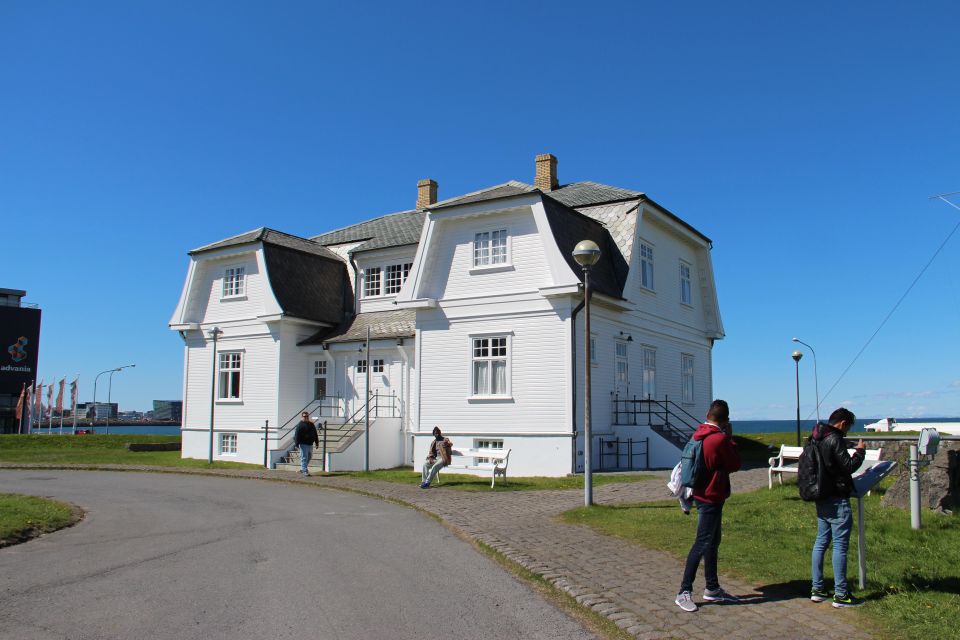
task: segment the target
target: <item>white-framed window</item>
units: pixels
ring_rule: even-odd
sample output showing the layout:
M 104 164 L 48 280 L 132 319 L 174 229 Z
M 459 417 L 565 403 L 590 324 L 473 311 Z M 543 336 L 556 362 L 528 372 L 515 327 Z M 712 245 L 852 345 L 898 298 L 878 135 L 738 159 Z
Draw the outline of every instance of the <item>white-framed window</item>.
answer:
M 641 383 L 642 387 L 641 392 L 643 399 L 656 398 L 656 349 L 647 345 L 642 348 L 642 376 Z
M 219 435 L 218 450 L 220 455 L 229 456 L 235 456 L 237 453 L 237 445 L 238 435 L 235 433 L 222 433 L 217 435 Z
M 497 230 L 481 232 L 475 234 L 473 249 L 473 266 L 477 267 L 503 265 L 508 264 L 508 236 L 506 228 Z
M 223 281 L 222 294 L 222 298 L 240 297 L 245 294 L 245 267 L 241 266 L 233 266 L 225 269 Z
M 372 359 L 372 366 L 371 373 L 384 373 L 384 359 Z
M 241 388 L 242 352 L 220 352 L 218 355 L 218 398 L 221 400 L 239 400 L 241 396 Z
M 615 346 L 615 387 L 617 394 L 628 394 L 629 390 L 629 367 L 627 342 L 621 340 L 617 340 Z
M 326 398 L 327 392 L 327 361 L 323 360 L 316 360 L 314 363 L 314 400 L 320 400 Z
M 508 336 L 492 336 L 488 337 L 472 337 L 472 395 L 478 397 L 505 397 L 509 395 L 508 356 Z
M 475 439 L 474 444 L 474 449 L 491 449 L 502 450 L 504 442 L 502 439 Z M 491 463 L 491 459 L 486 457 L 477 457 L 475 460 L 475 464 L 487 464 Z
M 681 354 L 682 401 L 683 403 L 690 404 L 694 404 L 694 356 L 690 354 Z
M 356 371 L 358 373 L 366 373 L 367 369 L 367 359 L 357 360 L 357 364 Z
M 379 296 L 381 291 L 381 267 L 369 267 L 364 270 L 364 296 L 367 297 Z
M 386 277 L 384 291 L 384 295 L 395 295 L 400 291 L 409 273 L 412 263 L 389 265 L 386 268 Z
M 680 290 L 680 296 L 682 304 L 692 305 L 692 295 L 691 272 L 690 265 L 682 261 L 679 264 Z
M 654 260 L 653 247 L 646 243 L 641 243 L 641 286 L 646 289 L 654 291 Z
M 396 295 L 401 289 L 412 267 L 412 263 L 404 263 L 365 267 L 363 274 L 363 294 L 365 298 Z

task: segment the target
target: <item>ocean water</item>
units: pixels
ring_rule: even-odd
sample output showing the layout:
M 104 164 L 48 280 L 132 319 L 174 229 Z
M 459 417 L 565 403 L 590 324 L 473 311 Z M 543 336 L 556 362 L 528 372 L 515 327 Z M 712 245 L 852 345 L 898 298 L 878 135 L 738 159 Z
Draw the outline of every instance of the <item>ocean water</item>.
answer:
M 97 425 L 94 429 L 97 434 L 109 433 L 110 434 L 122 434 L 127 435 L 131 434 L 142 435 L 163 435 L 180 436 L 180 425 L 110 425 L 109 430 L 103 425 Z M 49 432 L 45 424 L 41 429 L 33 429 L 31 433 L 38 434 L 46 434 L 48 433 L 56 435 L 62 432 L 55 421 Z M 63 427 L 62 434 L 72 434 L 72 425 L 65 423 Z M 78 429 L 89 429 L 90 427 L 83 425 L 78 425 Z
M 745 433 L 796 432 L 796 419 L 792 420 L 754 420 L 732 421 L 734 433 Z M 960 422 L 960 418 L 930 418 L 918 419 L 898 419 L 897 422 L 902 425 L 914 423 Z M 864 425 L 875 422 L 881 418 L 866 418 L 862 419 L 858 418 L 856 424 L 851 431 L 852 433 L 865 432 Z M 809 433 L 815 424 L 816 420 L 805 420 L 801 419 L 800 424 L 802 433 Z M 825 420 L 827 416 L 821 416 Z

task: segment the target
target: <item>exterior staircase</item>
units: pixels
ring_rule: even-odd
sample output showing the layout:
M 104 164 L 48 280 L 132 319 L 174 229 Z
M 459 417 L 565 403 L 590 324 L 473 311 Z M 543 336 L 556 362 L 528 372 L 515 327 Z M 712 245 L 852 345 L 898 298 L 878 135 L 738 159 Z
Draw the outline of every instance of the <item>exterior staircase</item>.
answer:
M 620 426 L 628 425 L 649 426 L 653 432 L 664 438 L 679 449 L 682 449 L 692 436 L 699 424 L 698 420 L 679 405 L 666 398 L 662 400 L 651 399 L 623 398 L 613 396 L 613 424 Z
M 365 433 L 367 406 L 361 406 L 348 418 L 332 418 L 316 423 L 320 443 L 308 464 L 308 469 L 319 471 L 329 469 L 330 456 L 344 452 Z M 303 410 L 313 415 L 313 409 L 323 409 L 322 400 L 315 400 L 299 411 L 284 424 L 276 438 L 277 442 L 284 442 L 285 453 L 277 462 L 275 468 L 298 471 L 300 467 L 300 449 L 294 444 L 293 435 Z M 385 395 L 374 392 L 368 399 L 371 429 L 378 417 L 391 418 L 402 417 L 402 405 L 395 394 Z
M 320 439 L 320 445 L 308 464 L 308 469 L 315 471 L 321 471 L 328 467 L 326 460 L 329 455 L 343 452 L 358 439 L 363 435 L 365 428 L 365 420 L 355 420 L 350 422 L 334 424 L 327 422 L 318 425 L 318 435 Z M 277 469 L 300 471 L 300 454 L 299 447 L 293 445 L 276 465 Z M 376 419 L 371 419 L 372 426 Z

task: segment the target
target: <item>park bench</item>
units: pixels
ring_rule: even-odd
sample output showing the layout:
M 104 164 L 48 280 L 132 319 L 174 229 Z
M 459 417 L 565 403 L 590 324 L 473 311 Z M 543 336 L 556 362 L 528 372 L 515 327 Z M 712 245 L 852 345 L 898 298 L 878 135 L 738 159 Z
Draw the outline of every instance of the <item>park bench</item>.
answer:
M 781 445 L 780 451 L 776 456 L 769 458 L 768 481 L 768 488 L 772 489 L 772 479 L 775 473 L 780 484 L 782 484 L 782 473 L 797 473 L 799 458 L 803 451 L 803 447 Z M 853 476 L 859 476 L 880 460 L 882 449 L 866 449 L 863 463 Z M 848 449 L 848 454 L 853 455 L 855 449 Z
M 491 489 L 495 486 L 496 476 L 502 476 L 505 483 L 511 449 L 497 449 L 485 448 L 479 449 L 475 448 L 461 449 L 454 448 L 451 452 L 451 464 L 442 468 L 441 472 L 452 470 L 487 471 L 491 472 Z M 475 458 L 488 458 L 489 463 L 475 464 Z M 440 472 L 436 479 L 440 484 Z

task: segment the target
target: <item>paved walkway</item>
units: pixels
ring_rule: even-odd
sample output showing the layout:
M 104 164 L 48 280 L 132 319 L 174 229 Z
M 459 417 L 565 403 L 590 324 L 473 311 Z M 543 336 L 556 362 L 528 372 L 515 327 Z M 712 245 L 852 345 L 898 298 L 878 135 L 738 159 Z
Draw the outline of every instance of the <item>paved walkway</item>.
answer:
M 433 488 L 427 491 L 419 489 L 412 473 L 410 485 L 336 477 L 302 478 L 294 472 L 218 470 L 213 474 L 278 479 L 349 489 L 406 502 L 434 514 L 471 537 L 490 546 L 559 587 L 638 638 L 764 638 L 777 639 L 870 638 L 854 624 L 853 612 L 833 609 L 828 603 L 815 604 L 788 589 L 770 589 L 722 577 L 722 583 L 728 591 L 746 598 L 743 605 L 706 605 L 694 614 L 682 612 L 673 602 L 682 572 L 682 562 L 670 555 L 596 533 L 587 526 L 562 523 L 555 516 L 583 504 L 583 490 L 569 490 L 480 493 Z M 634 503 L 668 498 L 664 481 L 659 480 L 594 487 L 594 497 L 597 504 Z M 766 469 L 755 469 L 733 475 L 734 492 L 750 491 L 766 484 Z M 698 601 L 703 588 L 702 567 L 693 593 Z M 190 469 L 153 468 L 143 470 L 186 472 Z M 720 566 L 722 575 L 723 557 L 721 549 Z M 0 468 L 21 465 L 0 464 Z

